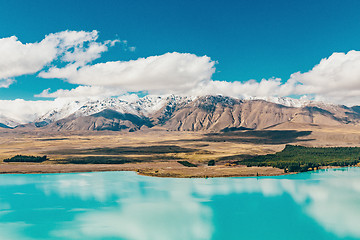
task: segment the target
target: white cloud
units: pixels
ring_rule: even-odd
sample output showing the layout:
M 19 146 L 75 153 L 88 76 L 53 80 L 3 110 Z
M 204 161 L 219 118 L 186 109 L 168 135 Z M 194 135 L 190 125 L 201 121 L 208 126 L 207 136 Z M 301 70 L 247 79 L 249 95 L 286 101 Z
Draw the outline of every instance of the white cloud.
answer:
M 283 82 L 278 78 L 264 79 L 259 82 L 252 80 L 242 82 L 210 81 L 199 84 L 197 88 L 192 89 L 192 93 L 196 95 L 215 94 L 220 94 L 235 97 L 247 97 L 251 96 L 262 97 L 271 97 L 278 96 L 283 97 L 291 95 L 296 95 L 310 98 L 316 101 L 321 101 L 349 105 L 360 105 L 360 51 L 351 51 L 347 53 L 334 53 L 328 58 L 322 59 L 319 64 L 309 71 L 304 73 L 299 72 L 292 74 L 289 80 Z
M 54 108 L 64 105 L 67 102 L 72 100 L 70 99 L 56 99 L 52 101 L 28 101 L 21 99 L 17 99 L 15 100 L 0 100 L 0 123 L 4 123 L 6 125 L 13 127 L 19 124 L 23 124 L 31 122 L 35 120 Z
M 0 39 L 0 80 L 2 79 L 0 86 L 7 86 L 11 84 L 11 78 L 27 74 L 32 74 L 41 70 L 60 56 L 63 61 L 70 62 L 76 62 L 79 64 L 87 63 L 99 57 L 102 52 L 107 51 L 107 47 L 112 45 L 117 41 L 106 41 L 102 43 L 95 42 L 99 36 L 97 31 L 88 32 L 82 31 L 64 31 L 47 35 L 42 41 L 33 43 L 23 43 L 15 36 Z M 7 84 L 1 83 L 5 81 Z
M 298 87 L 298 92 L 303 93 L 310 94 L 308 93 L 324 94 L 331 90 L 331 91 L 346 90 L 350 91 L 355 88 L 360 89 L 360 52 L 356 51 L 351 51 L 346 54 L 344 53 L 333 53 L 329 58 L 325 58 L 321 60 L 319 64 L 314 67 L 311 71 L 304 73 L 297 72 L 291 75 L 291 78 L 303 84 L 303 85 Z
M 0 88 L 7 88 L 16 81 L 13 79 L 11 79 L 7 78 L 9 79 L 5 79 L 1 80 L 0 78 Z
M 198 85 L 197 88 L 192 89 L 191 92 L 195 95 L 216 95 L 218 94 L 235 97 L 248 97 L 255 96 L 259 97 L 276 96 L 285 96 L 291 94 L 294 88 L 293 80 L 286 83 L 282 83 L 280 78 L 272 78 L 270 79 L 263 79 L 259 82 L 251 80 L 244 82 L 234 81 L 236 82 L 218 81 L 212 81 L 204 82 Z
M 134 46 L 129 47 L 127 40 L 110 40 L 98 43 L 98 31 L 64 31 L 47 35 L 42 41 L 33 43 L 22 43 L 14 36 L 0 39 L 0 88 L 7 88 L 14 83 L 17 76 L 40 72 L 38 76 L 44 78 L 59 78 L 76 85 L 74 89 L 68 90 L 62 89 L 52 92 L 48 89 L 34 96 L 39 97 L 65 98 L 74 97 L 105 97 L 121 95 L 127 92 L 143 92 L 151 94 L 169 94 L 192 95 L 220 94 L 235 97 L 281 97 L 294 95 L 305 96 L 310 99 L 348 105 L 360 105 L 360 51 L 351 51 L 347 53 L 335 53 L 324 59 L 310 71 L 303 73 L 298 72 L 291 75 L 289 80 L 283 81 L 278 78 L 263 79 L 259 81 L 254 80 L 229 82 L 213 80 L 212 76 L 215 71 L 215 62 L 207 56 L 197 56 L 193 54 L 175 52 L 127 61 L 116 61 L 91 64 L 95 59 L 100 59 L 101 54 L 117 43 L 121 44 L 125 51 L 136 51 Z
M 316 100 L 330 101 L 335 103 L 339 103 L 351 105 L 356 104 L 360 104 L 360 51 L 350 51 L 347 53 L 333 53 L 330 57 L 322 59 L 319 64 L 309 71 L 304 73 L 299 72 L 292 74 L 290 79 L 298 83 L 296 87 L 295 94 L 304 95 L 313 95 Z
M 0 79 L 4 79 L 26 74 L 34 73 L 42 69 L 45 65 L 50 63 L 57 55 L 57 47 L 55 41 L 44 40 L 39 43 L 32 43 L 24 44 L 19 41 L 16 36 L 12 36 L 12 37 L 0 39 Z
M 75 88 L 70 90 L 62 89 L 60 89 L 54 92 L 50 92 L 50 89 L 45 89 L 44 91 L 39 94 L 35 95 L 35 97 L 50 98 L 66 98 L 97 97 L 105 97 L 118 96 L 126 93 L 124 90 L 116 88 L 112 88 L 99 86 L 79 86 Z
M 61 78 L 73 84 L 77 84 L 91 86 L 98 86 L 116 88 L 120 88 L 126 91 L 134 92 L 145 91 L 156 94 L 173 93 L 182 93 L 194 88 L 200 83 L 210 81 L 211 77 L 215 70 L 214 65 L 216 63 L 206 56 L 199 57 L 193 54 L 173 52 L 175 53 L 167 53 L 163 55 L 137 59 L 137 60 L 100 63 L 93 65 L 89 65 L 79 68 L 74 65 L 69 65 L 63 68 L 54 67 L 40 73 L 39 76 L 45 78 Z
M 89 43 L 87 48 L 86 49 L 83 45 L 79 45 L 75 46 L 73 51 L 67 51 L 62 58 L 62 61 L 74 63 L 79 66 L 82 66 L 92 61 L 101 57 L 101 53 L 105 52 L 108 50 L 108 46 L 114 46 L 115 43 L 120 41 L 117 40 L 113 40 L 115 41 L 106 41 L 103 43 L 95 42 L 91 42 Z
M 206 56 L 200 57 L 192 54 L 168 53 L 163 55 L 144 58 L 127 62 L 108 62 L 80 68 L 74 65 L 68 65 L 63 68 L 52 68 L 46 72 L 41 72 L 39 76 L 47 78 L 62 78 L 74 84 L 80 84 L 84 85 L 71 90 L 60 90 L 50 93 L 48 88 L 35 97 L 71 97 L 80 96 L 84 97 L 97 96 L 105 97 L 118 95 L 128 91 L 133 92 L 143 91 L 152 94 L 160 94 L 199 95 L 216 95 L 218 94 L 235 97 L 248 97 L 253 96 L 264 97 L 276 95 L 277 96 L 285 96 L 293 93 L 295 88 L 295 81 L 291 80 L 283 84 L 279 78 L 263 79 L 259 82 L 252 80 L 241 82 L 214 81 L 211 78 L 215 70 L 215 62 Z

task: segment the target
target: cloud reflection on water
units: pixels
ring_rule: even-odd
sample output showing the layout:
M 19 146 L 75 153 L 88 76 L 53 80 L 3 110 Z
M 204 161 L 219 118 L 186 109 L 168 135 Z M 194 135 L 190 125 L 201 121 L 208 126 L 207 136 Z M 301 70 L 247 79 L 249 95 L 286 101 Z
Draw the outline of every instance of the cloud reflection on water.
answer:
M 14 222 L 10 223 L 0 223 L 0 236 L 2 240 L 13 240 L 17 239 L 26 240 L 30 240 L 33 238 L 26 237 L 23 233 L 23 232 L 26 228 L 30 226 L 30 225 L 23 222 Z
M 110 178 L 104 174 L 91 174 L 89 175 L 73 175 L 72 179 L 67 176 L 59 175 L 57 180 L 45 185 L 41 186 L 46 194 L 56 193 L 62 197 L 73 196 L 77 196 L 83 200 L 94 200 L 102 202 L 111 201 L 112 198 L 116 199 L 116 206 L 109 207 L 83 212 L 78 214 L 71 223 L 65 224 L 59 229 L 53 232 L 54 236 L 75 239 L 93 238 L 98 239 L 106 237 L 117 237 L 123 239 L 145 240 L 150 239 L 166 240 L 171 239 L 210 239 L 212 234 L 213 228 L 211 223 L 212 213 L 210 208 L 202 204 L 201 200 L 193 196 L 192 185 L 188 182 L 184 184 L 175 184 L 173 179 L 168 179 L 171 183 L 135 176 L 132 174 L 126 176 L 119 174 L 119 181 L 108 181 L 113 179 L 114 175 Z
M 162 179 L 138 176 L 133 173 L 105 173 L 44 175 L 36 181 L 27 180 L 27 184 L 33 184 L 48 197 L 54 195 L 63 199 L 70 198 L 76 198 L 85 201 L 93 201 L 101 203 L 100 207 L 80 209 L 72 212 L 73 216 L 71 221 L 58 222 L 55 230 L 51 230 L 50 234 L 55 238 L 66 239 L 101 239 L 105 237 L 111 237 L 136 240 L 141 239 L 211 239 L 217 226 L 214 226 L 214 211 L 211 206 L 211 201 L 216 197 L 223 197 L 233 194 L 260 194 L 266 198 L 289 196 L 310 217 L 326 230 L 342 238 L 347 237 L 360 238 L 360 229 L 357 225 L 360 221 L 360 169 L 352 168 L 347 171 L 331 171 L 288 176 L 275 178 L 232 178 L 210 179 Z M 7 228 L 6 233 L 0 230 L 1 236 L 11 236 L 12 229 L 19 234 L 19 229 L 30 227 L 21 224 Z M 12 209 L 4 198 L 0 203 L 0 207 L 4 206 L 0 211 Z M 18 184 L 22 181 L 13 181 Z
M 190 202 L 182 204 L 171 202 L 161 202 L 143 203 L 136 202 L 127 204 L 122 207 L 116 207 L 92 211 L 80 214 L 76 217 L 74 221 L 53 232 L 54 236 L 76 239 L 92 238 L 101 239 L 107 237 L 118 237 L 122 239 L 156 239 L 160 240 L 177 239 L 210 239 L 212 230 L 209 220 L 211 213 L 210 209 L 199 204 Z

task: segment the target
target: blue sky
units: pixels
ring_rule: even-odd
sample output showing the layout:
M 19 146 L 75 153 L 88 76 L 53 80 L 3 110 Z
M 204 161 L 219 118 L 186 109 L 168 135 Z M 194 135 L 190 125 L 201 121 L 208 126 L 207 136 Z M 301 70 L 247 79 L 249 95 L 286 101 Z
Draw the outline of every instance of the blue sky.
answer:
M 103 56 L 92 63 L 135 60 L 142 57 L 162 55 L 168 52 L 190 53 L 199 56 L 207 55 L 216 63 L 216 72 L 211 76 L 213 80 L 233 82 L 237 81 L 244 82 L 250 79 L 260 80 L 274 77 L 281 78 L 282 83 L 286 82 L 292 73 L 309 71 L 324 58 L 331 56 L 335 52 L 346 52 L 360 49 L 360 1 L 353 0 L 287 1 L 269 1 L 263 0 L 241 1 L 148 1 L 122 1 L 93 1 L 43 1 L 14 0 L 10 1 L 0 1 L 0 38 L 15 36 L 23 43 L 30 43 L 42 41 L 46 35 L 66 30 L 81 31 L 99 30 L 99 41 L 119 39 L 128 41 L 128 46 L 136 46 L 136 51 L 131 51 L 122 44 L 117 44 L 101 55 Z M 22 98 L 28 100 L 38 99 L 33 96 L 50 87 L 52 92 L 61 89 L 71 89 L 78 86 L 59 79 L 45 79 L 37 77 L 37 73 L 13 77 L 17 81 L 7 88 L 0 88 L 0 100 Z

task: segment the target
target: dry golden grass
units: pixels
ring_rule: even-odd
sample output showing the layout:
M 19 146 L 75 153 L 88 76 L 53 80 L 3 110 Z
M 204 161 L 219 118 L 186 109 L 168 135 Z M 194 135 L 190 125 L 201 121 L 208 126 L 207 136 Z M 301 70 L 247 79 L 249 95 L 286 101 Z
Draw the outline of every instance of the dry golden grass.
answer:
M 242 166 L 232 166 L 226 163 L 231 162 L 231 156 L 228 161 L 219 162 L 213 167 L 208 167 L 207 162 L 222 157 L 238 155 L 256 155 L 272 153 L 282 150 L 286 144 L 262 144 L 227 141 L 218 142 L 202 140 L 205 133 L 199 132 L 171 132 L 162 130 L 152 131 L 141 131 L 129 133 L 123 132 L 44 132 L 40 131 L 24 132 L 20 130 L 0 130 L 0 160 L 17 155 L 46 155 L 52 160 L 57 160 L 72 157 L 82 157 L 91 156 L 91 154 L 72 155 L 60 154 L 51 154 L 51 152 L 67 149 L 81 149 L 152 146 L 171 145 L 198 150 L 196 152 L 166 153 L 153 156 L 154 160 L 135 163 L 117 164 L 56 164 L 51 160 L 40 164 L 16 163 L 1 163 L 0 168 L 0 173 L 33 173 L 56 172 L 80 172 L 103 171 L 136 171 L 141 174 L 164 177 L 213 177 L 271 175 L 283 174 L 283 170 L 264 167 L 255 167 L 249 168 Z M 360 146 L 360 127 L 328 127 L 313 125 L 285 124 L 273 127 L 271 130 L 295 129 L 301 131 L 313 131 L 310 135 L 299 138 L 308 141 L 294 142 L 288 144 L 299 144 L 307 146 Z M 176 162 L 180 159 L 185 160 L 198 165 L 198 167 L 186 167 Z M 133 158 L 144 158 L 150 155 L 132 154 L 127 154 L 126 157 Z M 156 159 L 157 156 L 165 156 L 169 160 Z M 106 157 L 115 155 L 103 155 Z

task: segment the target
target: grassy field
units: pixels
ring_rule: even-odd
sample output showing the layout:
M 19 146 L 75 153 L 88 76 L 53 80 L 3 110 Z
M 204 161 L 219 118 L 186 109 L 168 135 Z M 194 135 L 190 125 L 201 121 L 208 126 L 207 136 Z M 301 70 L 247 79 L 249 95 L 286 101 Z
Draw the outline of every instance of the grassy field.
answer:
M 218 133 L 211 133 L 207 134 L 199 140 L 207 142 L 225 142 L 248 143 L 259 144 L 272 145 L 283 144 L 297 142 L 311 141 L 311 138 L 305 139 L 298 139 L 302 137 L 309 136 L 313 131 L 307 131 L 285 130 L 246 130 L 244 131 L 226 131 Z
M 187 148 L 181 147 L 174 145 L 153 145 L 151 146 L 139 146 L 135 147 L 127 146 L 102 148 L 80 149 L 64 149 L 52 151 L 48 151 L 47 154 L 74 155 L 84 155 L 82 154 L 91 155 L 151 155 L 155 154 L 178 153 L 192 153 L 198 151 L 197 149 Z
M 140 174 L 165 177 L 215 177 L 238 176 L 259 176 L 284 174 L 284 171 L 301 171 L 317 165 L 307 165 L 316 161 L 318 165 L 330 165 L 336 164 L 349 165 L 359 157 L 357 148 L 348 148 L 341 156 L 333 149 L 326 149 L 329 153 L 317 153 L 314 149 L 289 151 L 289 147 L 284 148 L 286 144 L 299 145 L 310 147 L 332 147 L 339 146 L 343 147 L 354 146 L 360 147 L 360 128 L 323 127 L 312 125 L 296 126 L 296 129 L 270 129 L 266 130 L 230 129 L 221 133 L 199 132 L 174 132 L 161 130 L 151 131 L 142 131 L 129 133 L 121 132 L 43 132 L 39 131 L 31 132 L 16 130 L 0 130 L 0 160 L 8 159 L 17 155 L 32 156 L 47 156 L 47 160 L 42 162 L 17 162 L 1 163 L 0 173 L 68 172 L 87 171 L 135 171 Z M 322 155 L 322 158 L 314 159 L 314 154 Z M 208 165 L 214 160 L 215 166 Z M 295 156 L 302 156 L 302 160 Z M 279 128 L 284 126 L 275 126 Z

